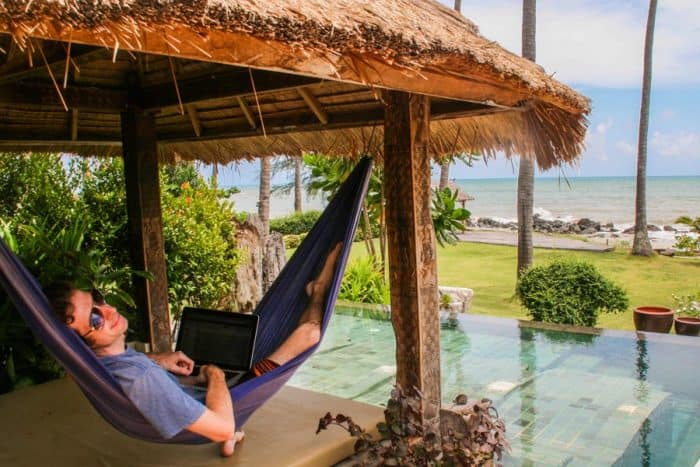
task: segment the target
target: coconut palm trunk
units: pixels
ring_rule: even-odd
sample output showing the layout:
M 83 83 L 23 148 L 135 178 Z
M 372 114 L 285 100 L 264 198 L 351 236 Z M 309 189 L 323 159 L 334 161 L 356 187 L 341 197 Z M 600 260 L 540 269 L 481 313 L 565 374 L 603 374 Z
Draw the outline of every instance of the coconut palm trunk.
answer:
M 518 238 L 517 272 L 518 278 L 526 270 L 532 266 L 533 258 L 533 245 L 532 241 L 533 229 L 534 187 L 534 162 L 528 158 L 520 157 L 519 167 L 517 196 Z M 523 0 L 522 45 L 522 56 L 535 62 L 536 52 L 536 0 Z
M 441 190 L 447 187 L 449 183 L 449 173 L 451 162 L 451 158 L 445 156 L 445 159 L 441 162 L 440 166 L 440 170 L 439 189 Z M 454 0 L 454 8 L 457 12 L 461 12 L 461 0 Z
M 441 190 L 447 187 L 449 183 L 449 178 L 450 160 L 446 158 L 440 165 L 440 172 L 439 189 Z
M 294 208 L 295 212 L 302 212 L 302 160 L 301 156 L 294 158 Z
M 644 64 L 638 142 L 637 174 L 636 180 L 635 220 L 634 237 L 632 251 L 633 255 L 649 256 L 654 253 L 649 239 L 647 228 L 646 197 L 647 142 L 648 136 L 650 94 L 651 90 L 653 45 L 657 0 L 650 0 L 644 48 Z
M 269 219 L 270 203 L 271 181 L 271 157 L 266 156 L 261 157 L 260 188 L 259 195 L 258 212 L 263 228 L 263 235 L 266 236 L 269 234 Z

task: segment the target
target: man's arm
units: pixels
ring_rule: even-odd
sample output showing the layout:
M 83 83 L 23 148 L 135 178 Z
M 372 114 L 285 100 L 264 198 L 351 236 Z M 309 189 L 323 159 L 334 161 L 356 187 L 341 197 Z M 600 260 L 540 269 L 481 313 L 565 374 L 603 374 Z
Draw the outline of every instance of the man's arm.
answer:
M 202 416 L 189 426 L 187 428 L 188 430 L 208 438 L 214 441 L 223 442 L 232 439 L 235 433 L 235 424 L 232 401 L 225 379 L 223 371 L 217 367 L 212 365 L 206 365 L 201 368 L 200 374 L 207 378 L 207 393 L 205 401 L 206 409 Z

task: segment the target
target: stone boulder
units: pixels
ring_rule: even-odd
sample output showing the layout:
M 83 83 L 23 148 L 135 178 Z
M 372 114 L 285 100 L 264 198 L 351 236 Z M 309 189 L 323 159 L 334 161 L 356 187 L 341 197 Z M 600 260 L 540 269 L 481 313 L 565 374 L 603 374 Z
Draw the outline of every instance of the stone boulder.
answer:
M 232 292 L 226 301 L 225 306 L 241 312 L 252 312 L 262 297 L 263 293 L 263 246 L 261 238 L 261 234 L 263 227 L 258 217 L 250 214 L 244 222 L 234 221 L 236 228 L 236 248 L 242 255 L 241 262 L 236 271 L 236 276 L 232 285 Z
M 450 295 L 450 302 L 448 306 L 448 311 L 453 312 L 465 313 L 469 312 L 474 295 L 474 291 L 468 288 L 441 286 L 437 287 L 440 295 Z
M 284 242 L 282 233 L 277 232 L 272 232 L 265 238 L 265 252 L 262 263 L 262 286 L 263 294 L 267 292 L 279 273 L 286 263 L 286 254 Z

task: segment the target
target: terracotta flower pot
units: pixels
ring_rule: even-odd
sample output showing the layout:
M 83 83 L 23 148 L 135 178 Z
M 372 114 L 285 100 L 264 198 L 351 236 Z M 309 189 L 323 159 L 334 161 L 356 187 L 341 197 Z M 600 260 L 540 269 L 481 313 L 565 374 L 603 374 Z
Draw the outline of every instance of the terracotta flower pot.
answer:
M 646 306 L 634 308 L 634 312 L 633 317 L 636 330 L 642 331 L 668 333 L 673 325 L 674 319 L 674 314 L 672 310 L 666 307 Z
M 676 334 L 691 336 L 700 336 L 700 318 L 686 317 L 676 317 L 674 321 L 674 326 Z

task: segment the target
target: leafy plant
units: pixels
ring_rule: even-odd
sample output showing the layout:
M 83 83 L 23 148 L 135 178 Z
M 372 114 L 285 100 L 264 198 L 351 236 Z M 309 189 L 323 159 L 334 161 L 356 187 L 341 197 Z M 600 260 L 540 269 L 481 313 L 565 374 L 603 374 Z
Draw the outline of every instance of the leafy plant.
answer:
M 347 269 L 340 287 L 339 298 L 345 300 L 363 303 L 371 303 L 380 304 L 389 302 L 389 288 L 385 280 L 383 273 L 372 260 L 371 258 L 362 258 L 354 260 Z
M 178 175 L 178 171 L 172 168 L 161 174 L 161 183 L 164 188 L 162 200 L 164 246 L 165 249 L 169 299 L 176 316 L 185 305 L 215 307 L 230 291 L 236 268 L 240 260 L 239 252 L 230 247 L 234 243 L 233 206 L 230 202 L 220 199 L 218 190 L 209 186 L 202 178 L 194 186 L 186 180 L 176 187 L 173 182 L 182 179 Z M 183 170 L 190 171 L 188 167 L 184 166 Z
M 439 300 L 439 304 L 441 309 L 448 308 L 453 301 L 453 296 L 448 293 L 444 293 L 440 292 Z
M 700 290 L 693 294 L 681 295 L 672 295 L 676 305 L 675 313 L 680 316 L 698 318 L 700 318 Z
M 41 219 L 49 225 L 53 225 L 62 222 L 67 223 L 75 210 L 76 206 L 68 173 L 59 155 L 35 153 L 37 154 L 2 154 L 0 160 L 0 217 L 7 220 L 12 219 L 12 223 L 17 224 L 26 223 L 31 219 L 36 218 Z
M 562 324 L 585 326 L 595 326 L 599 312 L 616 312 L 625 310 L 630 305 L 624 290 L 601 275 L 592 264 L 576 261 L 563 261 L 559 260 L 545 266 L 534 267 L 524 273 L 516 287 L 517 295 L 533 320 Z
M 294 213 L 290 215 L 272 219 L 270 222 L 270 230 L 278 232 L 284 235 L 298 235 L 308 233 L 321 215 L 321 211 L 312 210 L 299 213 Z
M 381 439 L 375 440 L 349 417 L 339 413 L 335 417 L 328 413 L 320 420 L 316 434 L 332 425 L 337 425 L 349 432 L 351 436 L 357 438 L 354 448 L 355 456 L 351 459 L 352 465 L 369 466 L 390 465 L 423 466 L 467 466 L 484 465 L 495 459 L 500 459 L 504 450 L 509 448 L 505 435 L 505 425 L 488 399 L 470 402 L 465 395 L 459 395 L 455 401 L 459 405 L 454 408 L 454 420 L 459 423 L 450 423 L 450 428 L 443 434 L 425 427 L 420 422 L 420 413 L 423 400 L 422 395 L 416 390 L 409 396 L 398 387 L 393 390 L 384 412 L 385 421 L 377 425 Z M 447 415 L 443 410 L 443 417 Z
M 296 249 L 301 243 L 306 236 L 306 233 L 296 235 L 285 235 L 284 240 L 285 248 L 292 249 Z
M 433 192 L 432 209 L 432 218 L 437 241 L 442 247 L 446 244 L 454 244 L 458 239 L 458 233 L 463 232 L 466 228 L 463 222 L 470 218 L 471 213 L 466 209 L 457 206 L 457 198 L 458 194 L 457 190 L 453 191 L 446 187 L 442 190 L 436 189 Z
M 700 217 L 696 217 L 695 220 L 688 216 L 682 216 L 675 220 L 676 223 L 689 225 L 695 233 L 696 232 L 700 232 Z
M 695 238 L 686 234 L 676 236 L 676 241 L 673 246 L 677 251 L 681 255 L 691 255 L 700 250 L 700 237 Z

